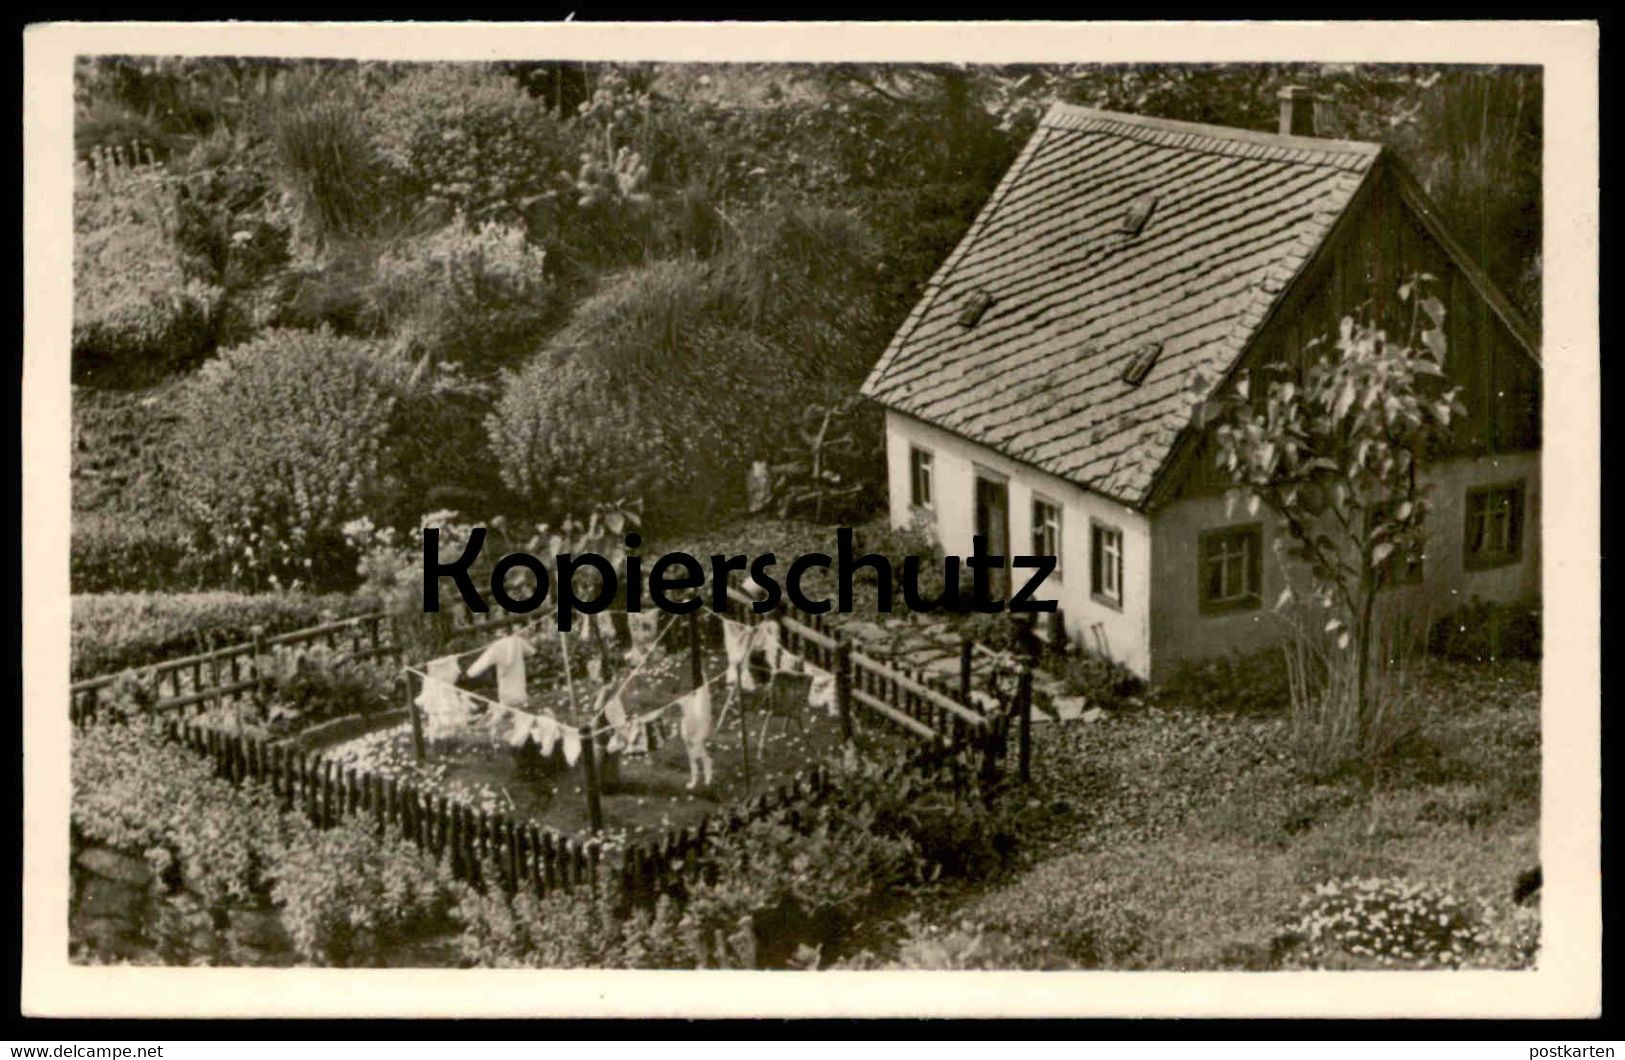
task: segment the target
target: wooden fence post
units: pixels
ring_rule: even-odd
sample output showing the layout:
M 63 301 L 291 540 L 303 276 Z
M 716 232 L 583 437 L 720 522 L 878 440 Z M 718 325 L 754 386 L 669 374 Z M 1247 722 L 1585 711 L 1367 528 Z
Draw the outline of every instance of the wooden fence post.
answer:
M 1023 667 L 1017 692 L 1019 716 L 1019 775 L 1022 782 L 1030 781 L 1031 743 L 1031 728 L 1033 685 L 1032 668 L 1030 664 Z
M 595 834 L 602 830 L 603 823 L 596 753 L 596 736 L 590 727 L 581 737 L 581 751 L 590 825 Z
M 406 705 L 410 719 L 412 732 L 414 756 L 416 761 L 423 762 L 426 757 L 424 736 L 420 712 L 412 692 L 412 678 L 410 674 L 405 674 Z
M 962 636 L 960 650 L 960 694 L 962 702 L 969 707 L 972 703 L 974 641 L 968 636 Z
M 837 643 L 834 660 L 837 704 L 840 718 L 843 743 L 851 743 L 853 739 L 851 680 L 851 645 L 837 635 Z

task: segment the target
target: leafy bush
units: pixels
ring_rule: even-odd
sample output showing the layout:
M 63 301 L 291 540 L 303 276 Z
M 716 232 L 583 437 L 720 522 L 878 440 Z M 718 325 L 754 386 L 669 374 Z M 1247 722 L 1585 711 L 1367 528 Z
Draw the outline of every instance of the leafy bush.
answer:
M 247 585 L 344 585 L 353 579 L 354 558 L 346 549 L 340 529 L 346 521 L 370 513 L 388 520 L 398 506 L 399 477 L 388 447 L 410 417 L 408 367 L 380 355 L 373 344 L 328 333 L 276 330 L 225 352 L 201 371 L 182 392 L 176 435 L 176 476 L 182 503 L 216 548 L 232 558 L 234 573 Z
M 884 894 L 931 883 L 943 877 L 975 878 L 996 870 L 1007 858 L 1015 838 L 1007 813 L 997 802 L 991 810 L 969 764 L 961 765 L 959 791 L 952 790 L 951 772 L 907 765 L 850 760 L 838 767 L 832 793 L 810 805 L 780 808 L 718 838 L 705 855 L 706 878 L 690 887 L 682 923 L 696 936 L 707 967 L 780 967 L 795 959 L 798 946 L 837 947 L 859 916 Z
M 1009 970 L 1026 966 L 1027 956 L 1020 946 L 1001 933 L 988 930 L 976 923 L 966 922 L 951 928 L 937 928 L 927 924 L 916 914 L 911 914 L 903 921 L 906 935 L 899 943 L 897 956 L 891 960 L 883 959 L 869 950 L 838 961 L 833 967 L 842 970 L 960 971 L 968 970 Z
M 305 723 L 360 714 L 365 715 L 388 709 L 393 705 L 392 695 L 398 670 L 388 664 L 367 662 L 321 644 L 297 647 L 276 646 L 264 671 L 270 675 L 263 693 L 265 700 L 273 705 L 272 718 Z
M 826 404 L 860 379 L 878 342 L 868 285 L 862 281 L 869 248 L 861 226 L 839 211 L 779 209 L 744 218 L 729 249 L 709 261 L 659 261 L 617 276 L 576 307 L 569 322 L 526 369 L 507 378 L 503 397 L 490 421 L 492 448 L 502 461 L 504 482 L 542 517 L 580 508 L 585 500 L 610 495 L 641 497 L 649 524 L 665 531 L 685 529 L 744 505 L 744 476 L 754 460 L 776 456 L 810 405 Z
M 1053 664 L 1070 693 L 1083 696 L 1090 707 L 1098 706 L 1116 710 L 1144 690 L 1144 681 L 1124 664 L 1090 649 L 1083 649 Z
M 72 822 L 84 837 L 127 850 L 144 852 L 155 866 L 176 865 L 186 884 L 212 906 L 255 904 L 269 897 L 281 907 L 293 941 L 307 959 L 336 966 L 381 958 L 380 948 L 408 939 L 414 933 L 448 927 L 454 893 L 449 873 L 399 837 L 378 837 L 368 823 L 351 820 L 323 832 L 297 811 L 282 812 L 279 797 L 269 787 L 251 782 L 238 786 L 216 775 L 207 760 L 164 738 L 154 722 L 134 717 L 127 724 L 104 723 L 74 734 L 71 758 Z
M 528 243 L 522 230 L 493 222 L 471 225 L 459 214 L 450 225 L 428 236 L 397 242 L 379 258 L 370 301 L 398 350 L 414 361 L 426 358 L 439 363 L 460 363 L 479 373 L 518 362 L 536 350 L 544 328 L 554 314 L 553 293 L 543 269 L 544 253 Z
M 163 739 L 152 721 L 132 720 L 127 724 L 104 723 L 74 734 L 70 768 L 72 784 L 71 818 L 82 833 L 91 839 L 131 851 L 164 850 L 170 857 L 154 856 L 154 861 L 174 860 L 190 886 L 210 902 L 246 902 L 265 892 L 267 866 L 286 841 L 293 823 L 279 812 L 276 796 L 266 787 L 250 784 L 239 787 L 215 776 L 207 760 Z
M 541 898 L 526 888 L 511 896 L 463 888 L 455 914 L 462 926 L 461 947 L 464 960 L 481 967 L 664 969 L 695 967 L 694 947 L 688 933 L 681 927 L 677 908 L 669 898 L 661 897 L 653 910 L 633 910 L 622 914 L 607 889 L 595 893 L 582 889 L 553 892 Z
M 342 594 L 312 595 L 297 593 L 246 594 L 212 592 L 177 594 L 151 593 L 78 594 L 72 599 L 70 643 L 71 671 L 75 678 L 100 675 L 250 641 L 257 626 L 265 636 L 288 632 L 367 610 L 367 603 Z
M 74 382 L 103 381 L 127 384 L 149 381 L 196 361 L 212 348 L 224 296 L 221 288 L 187 276 L 170 237 L 176 226 L 173 183 L 161 165 L 133 166 L 104 154 L 77 168 L 74 201 L 74 279 L 73 376 Z
M 341 967 L 377 960 L 382 949 L 448 926 L 455 897 L 450 870 L 425 858 L 405 838 L 380 838 L 368 822 L 350 818 L 327 830 L 306 829 L 268 869 L 272 897 L 283 909 L 283 918 L 295 946 L 309 961 Z
M 611 375 L 569 359 L 560 363 L 539 356 L 518 372 L 505 377 L 500 398 L 486 421 L 490 451 L 498 455 L 504 486 L 538 517 L 556 519 L 606 496 L 641 497 L 646 511 L 660 512 L 662 524 L 695 525 L 726 490 L 700 490 L 700 469 L 686 462 L 690 453 L 719 436 L 715 425 L 697 422 L 692 434 L 680 433 L 670 421 L 674 409 L 656 410 L 659 393 L 644 395 Z
M 404 200 L 421 200 L 464 215 L 476 223 L 494 219 L 510 221 L 532 200 L 553 190 L 573 151 L 572 136 L 542 102 L 527 95 L 514 80 L 483 64 L 449 64 L 422 65 L 394 81 L 369 107 L 366 119 L 391 196 Z
M 1279 650 L 1267 649 L 1249 654 L 1235 653 L 1208 659 L 1184 661 L 1158 690 L 1160 698 L 1189 707 L 1220 713 L 1246 716 L 1284 713 L 1291 707 L 1285 662 Z
M 1444 887 L 1398 879 L 1363 878 L 1323 882 L 1301 900 L 1303 914 L 1291 932 L 1303 945 L 1293 959 L 1310 967 L 1342 967 L 1369 965 L 1381 967 L 1460 967 L 1479 946 L 1477 920 L 1469 906 Z
M 175 518 L 156 515 L 148 521 L 136 522 L 119 513 L 76 513 L 72 521 L 70 541 L 70 583 L 75 594 L 97 594 L 159 592 L 191 592 L 213 583 L 217 584 L 228 572 L 197 546 L 193 529 Z
M 1436 622 L 1429 638 L 1429 652 L 1448 659 L 1473 662 L 1519 659 L 1538 660 L 1541 656 L 1541 611 L 1538 604 L 1522 603 L 1494 603 L 1475 597 L 1455 613 Z

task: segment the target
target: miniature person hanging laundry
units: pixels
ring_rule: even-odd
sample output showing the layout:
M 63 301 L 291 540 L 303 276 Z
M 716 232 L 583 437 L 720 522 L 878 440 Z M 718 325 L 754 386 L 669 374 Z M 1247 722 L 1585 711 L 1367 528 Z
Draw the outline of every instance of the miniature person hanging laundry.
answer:
M 754 691 L 756 683 L 748 665 L 748 661 L 753 640 L 753 627 L 723 618 L 724 646 L 727 659 L 727 680 L 729 684 L 738 684 L 746 691 Z
M 573 726 L 559 725 L 565 762 L 569 766 L 574 766 L 580 756 L 582 747 L 582 739 L 580 731 Z
M 437 739 L 445 733 L 445 727 L 451 720 L 457 709 L 455 682 L 462 672 L 456 656 L 448 656 L 433 660 L 426 664 L 422 690 L 414 703 L 423 710 L 426 722 L 425 735 L 432 739 Z
M 524 657 L 536 651 L 528 641 L 517 635 L 510 635 L 492 643 L 468 670 L 468 677 L 478 678 L 494 666 L 497 672 L 498 690 L 498 700 L 504 704 L 523 705 L 528 701 Z
M 706 746 L 712 732 L 712 707 L 709 685 L 701 685 L 679 701 L 681 715 L 680 734 L 686 748 L 690 770 L 690 780 L 686 787 L 692 791 L 699 783 L 702 770 L 706 787 L 712 783 L 712 762 Z
M 832 718 L 838 716 L 835 674 L 813 665 L 809 664 L 806 671 L 814 677 L 808 695 L 808 706 L 814 709 L 826 708 Z

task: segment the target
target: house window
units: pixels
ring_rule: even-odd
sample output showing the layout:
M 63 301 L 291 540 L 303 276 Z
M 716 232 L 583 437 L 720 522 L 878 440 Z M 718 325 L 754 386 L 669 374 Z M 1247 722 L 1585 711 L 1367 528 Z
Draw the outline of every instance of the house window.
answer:
M 1098 523 L 1091 523 L 1091 592 L 1096 599 L 1115 607 L 1121 607 L 1123 595 L 1123 537 L 1119 529 Z
M 1480 569 L 1514 563 L 1520 561 L 1524 494 L 1523 484 L 1519 482 L 1468 490 L 1467 494 L 1464 541 L 1464 566 L 1468 569 Z
M 1225 611 L 1258 606 L 1260 601 L 1261 545 L 1261 525 L 1253 524 L 1203 533 L 1199 539 L 1200 607 L 1206 611 Z
M 910 456 L 911 496 L 912 504 L 916 507 L 929 509 L 933 507 L 933 457 L 931 452 L 917 447 L 911 447 Z
M 1061 506 L 1035 496 L 1032 508 L 1032 539 L 1033 555 L 1054 556 L 1057 560 L 1055 574 L 1060 575 L 1061 537 Z

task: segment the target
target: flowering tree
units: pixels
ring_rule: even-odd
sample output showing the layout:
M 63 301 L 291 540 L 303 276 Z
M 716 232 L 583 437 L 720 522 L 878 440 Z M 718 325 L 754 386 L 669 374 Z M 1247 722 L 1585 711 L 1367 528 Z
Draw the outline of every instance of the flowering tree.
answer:
M 1399 287 L 1400 304 L 1409 310 L 1408 334 L 1397 343 L 1367 314 L 1343 319 L 1332 349 L 1315 339 L 1302 368 L 1276 364 L 1265 370 L 1273 376 L 1261 390 L 1246 376 L 1221 400 L 1214 435 L 1218 463 L 1231 479 L 1230 503 L 1243 498 L 1254 513 L 1263 505 L 1276 515 L 1285 534 L 1277 549 L 1308 570 L 1311 587 L 1301 601 L 1290 582 L 1275 605 L 1279 611 L 1299 601 L 1325 616 L 1319 631 L 1332 641 L 1323 672 L 1295 684 L 1294 707 L 1311 706 L 1315 716 L 1336 730 L 1333 751 L 1340 758 L 1352 751 L 1378 755 L 1389 737 L 1380 726 L 1389 705 L 1379 702 L 1374 680 L 1386 661 L 1374 648 L 1373 629 L 1380 589 L 1420 555 L 1428 505 L 1417 475 L 1418 460 L 1464 410 L 1457 389 L 1444 384 L 1444 305 L 1425 290 L 1432 277 L 1422 276 Z

